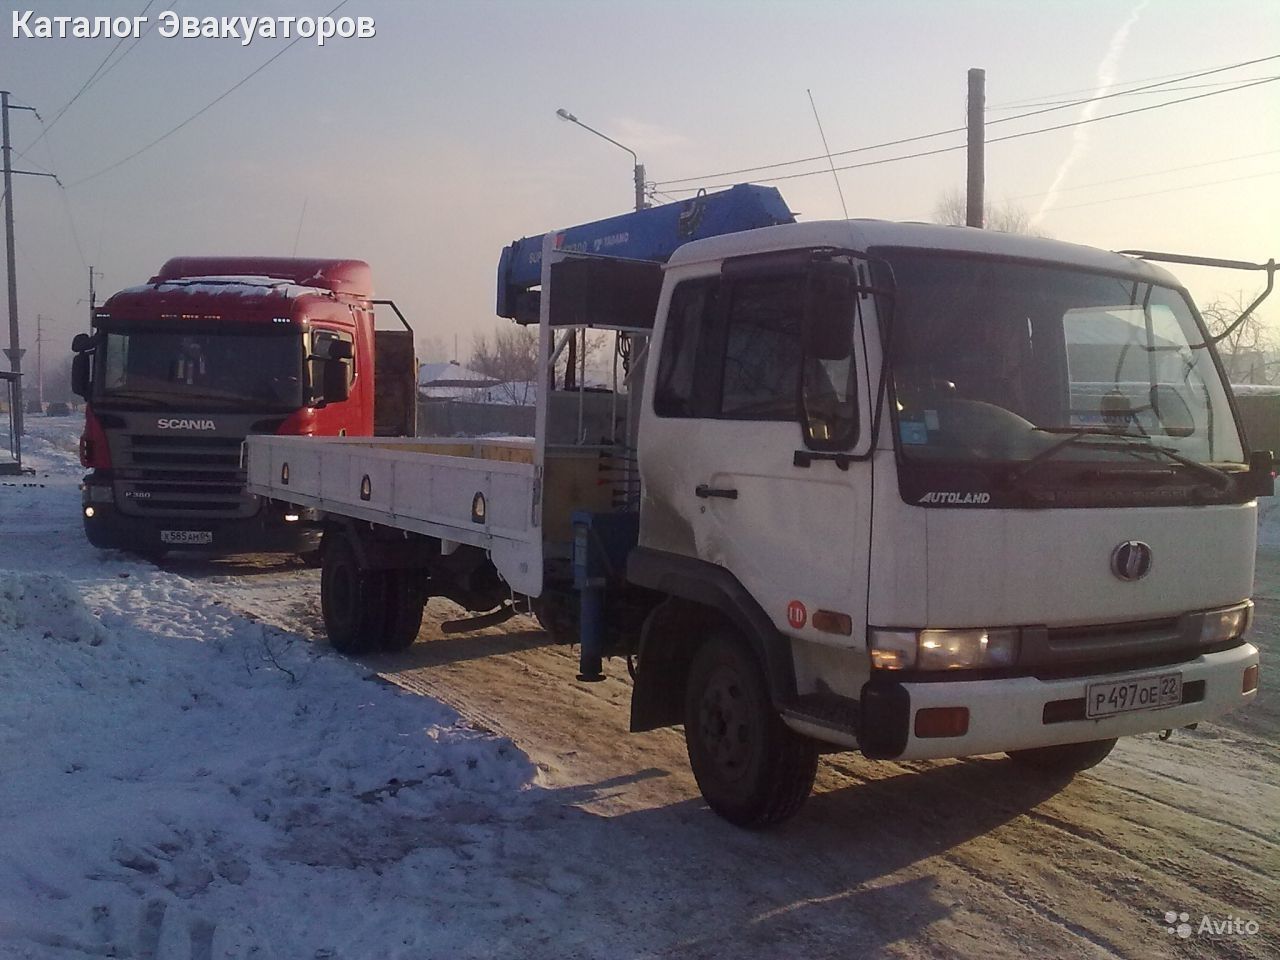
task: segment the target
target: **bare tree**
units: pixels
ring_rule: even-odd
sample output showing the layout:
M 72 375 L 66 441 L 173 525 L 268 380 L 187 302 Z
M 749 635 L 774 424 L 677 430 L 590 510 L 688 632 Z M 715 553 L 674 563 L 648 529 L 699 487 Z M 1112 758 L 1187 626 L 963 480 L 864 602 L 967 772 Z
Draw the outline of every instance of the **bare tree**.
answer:
M 492 335 L 479 333 L 474 336 L 469 367 L 500 383 L 488 390 L 506 402 L 520 404 L 534 403 L 538 375 L 538 335 L 536 327 L 513 325 L 498 328 Z M 611 335 L 603 331 L 589 331 L 586 340 L 585 365 L 590 374 L 600 375 L 598 368 L 607 356 L 607 348 L 612 342 Z M 556 381 L 564 384 L 569 353 L 566 349 L 557 359 Z M 575 354 L 575 378 L 577 364 L 583 361 L 580 340 L 579 349 Z
M 1003 232 L 1035 236 L 1047 235 L 1031 226 L 1031 214 L 1025 209 L 1008 201 L 998 205 L 987 202 L 984 207 L 984 223 L 987 228 Z M 935 205 L 932 216 L 936 223 L 952 225 L 965 225 L 967 216 L 967 206 L 965 198 L 960 190 L 953 188 L 945 192 Z
M 538 339 L 537 329 L 513 324 L 497 328 L 492 334 L 478 333 L 474 334 L 469 365 L 472 369 L 499 383 L 488 392 L 496 394 L 504 402 L 525 405 L 532 402 L 537 374 Z
M 1240 384 L 1272 384 L 1280 380 L 1280 369 L 1274 356 L 1277 345 L 1276 337 L 1262 316 L 1255 312 L 1216 345 L 1230 382 Z M 1212 336 L 1216 336 L 1228 329 L 1240 316 L 1248 304 L 1242 291 L 1213 300 L 1202 307 L 1201 312 Z

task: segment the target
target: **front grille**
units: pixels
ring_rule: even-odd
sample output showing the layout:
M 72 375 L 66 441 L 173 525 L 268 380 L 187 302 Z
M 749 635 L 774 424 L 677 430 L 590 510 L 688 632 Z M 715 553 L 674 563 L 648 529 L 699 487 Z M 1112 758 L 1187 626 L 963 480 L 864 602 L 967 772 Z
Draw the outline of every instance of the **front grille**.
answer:
M 115 435 L 112 456 L 116 465 L 116 497 L 122 511 L 136 516 L 197 518 L 201 516 L 227 518 L 252 516 L 258 509 L 257 498 L 245 492 L 245 473 L 240 464 L 241 436 L 199 436 L 122 433 Z
M 1175 617 L 1155 620 L 1138 621 L 1076 627 L 1051 628 L 1047 631 L 1050 643 L 1054 645 L 1075 643 L 1082 644 L 1099 641 L 1113 641 L 1119 639 L 1141 640 L 1146 638 L 1175 637 L 1180 633 L 1179 619 Z

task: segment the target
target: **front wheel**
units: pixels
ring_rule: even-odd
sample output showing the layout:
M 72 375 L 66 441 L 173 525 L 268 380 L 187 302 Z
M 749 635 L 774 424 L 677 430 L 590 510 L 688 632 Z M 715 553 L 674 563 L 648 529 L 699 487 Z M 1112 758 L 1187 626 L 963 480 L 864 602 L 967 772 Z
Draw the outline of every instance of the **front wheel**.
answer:
M 1090 769 L 1103 761 L 1111 752 L 1117 742 L 1116 738 L 1020 750 L 1007 751 L 1009 758 L 1019 765 L 1044 773 L 1068 776 Z
M 697 651 L 691 666 L 685 698 L 685 737 L 691 767 L 704 799 L 717 814 L 742 827 L 762 827 L 785 821 L 796 813 L 811 791 L 817 769 L 818 743 L 787 728 L 774 710 L 763 673 L 757 658 L 744 642 L 728 636 L 713 636 Z

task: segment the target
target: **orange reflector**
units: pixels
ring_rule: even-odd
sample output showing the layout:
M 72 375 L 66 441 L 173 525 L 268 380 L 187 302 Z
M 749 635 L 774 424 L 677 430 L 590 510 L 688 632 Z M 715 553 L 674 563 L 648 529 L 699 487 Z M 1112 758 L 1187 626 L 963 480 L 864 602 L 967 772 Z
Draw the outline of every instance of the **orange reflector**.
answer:
M 826 610 L 818 610 L 813 614 L 811 623 L 814 629 L 826 633 L 850 636 L 852 632 L 852 620 L 850 615 Z
M 1257 690 L 1259 683 L 1259 677 L 1260 669 L 1257 663 L 1246 668 L 1243 673 L 1242 686 L 1242 693 L 1246 694 Z
M 943 707 L 939 708 L 926 708 L 918 710 L 915 717 L 914 731 L 917 738 L 942 738 L 963 736 L 968 732 L 969 722 L 969 710 L 964 707 Z

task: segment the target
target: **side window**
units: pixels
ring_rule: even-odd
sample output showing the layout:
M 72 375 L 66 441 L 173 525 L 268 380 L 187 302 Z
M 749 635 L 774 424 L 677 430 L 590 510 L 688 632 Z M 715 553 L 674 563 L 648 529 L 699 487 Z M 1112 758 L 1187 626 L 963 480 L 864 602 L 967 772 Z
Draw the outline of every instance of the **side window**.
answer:
M 693 417 L 699 415 L 697 400 L 698 370 L 706 364 L 699 364 L 699 353 L 705 350 L 705 331 L 712 318 L 719 285 L 718 278 L 680 282 L 673 291 L 668 312 L 654 394 L 654 413 L 662 417 Z
M 330 356 L 329 350 L 332 343 L 340 341 L 350 344 L 354 350 L 353 337 L 348 334 L 331 330 L 314 329 L 311 333 L 311 344 L 307 359 L 308 371 L 308 378 L 312 395 L 316 397 L 320 394 L 324 380 L 324 363 Z M 347 378 L 349 386 L 355 380 L 355 360 L 344 360 L 347 370 Z
M 802 279 L 798 275 L 739 280 L 732 288 L 725 333 L 719 416 L 727 419 L 778 420 L 796 421 L 803 352 L 801 334 L 803 295 Z

